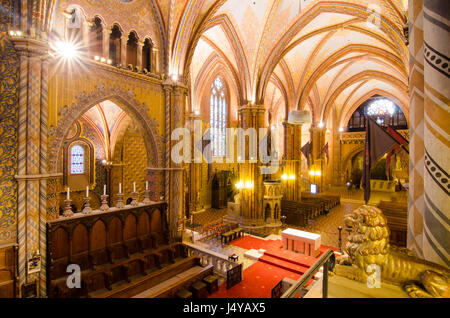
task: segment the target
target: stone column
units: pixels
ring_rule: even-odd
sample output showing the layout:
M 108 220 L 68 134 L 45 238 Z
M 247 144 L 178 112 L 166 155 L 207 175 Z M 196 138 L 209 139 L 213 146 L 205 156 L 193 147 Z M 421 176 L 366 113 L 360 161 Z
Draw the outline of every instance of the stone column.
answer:
M 424 162 L 425 166 L 424 177 L 425 200 L 423 236 L 423 253 L 426 260 L 439 264 L 450 267 L 450 208 L 449 204 L 450 188 L 450 143 L 449 139 L 450 133 L 450 118 L 449 114 L 450 98 L 450 16 L 448 0 L 424 0 L 423 12 L 424 60 L 424 93 Z
M 201 140 L 199 141 L 195 140 L 195 121 L 201 121 L 201 116 L 191 113 L 188 118 L 188 120 L 191 136 L 191 156 L 192 160 L 189 166 L 189 196 L 190 200 L 189 204 L 191 211 L 197 211 L 201 209 L 201 196 L 202 168 L 203 157 L 200 157 L 200 155 L 203 151 L 203 141 Z M 195 161 L 197 155 L 202 161 L 200 163 Z M 203 137 L 203 125 L 200 125 L 201 130 L 200 132 Z
M 424 204 L 424 101 L 424 58 L 423 51 L 424 47 L 423 38 L 423 0 L 418 0 L 414 1 L 409 1 L 409 36 L 411 40 L 409 44 L 410 62 L 409 86 L 410 114 L 410 154 L 409 175 L 408 208 L 408 222 L 407 247 L 415 252 L 418 256 L 423 257 L 423 226 Z
M 185 166 L 183 163 L 177 164 L 171 160 L 171 178 L 170 182 L 171 186 L 171 202 L 172 210 L 171 210 L 174 229 L 178 227 L 178 222 L 185 217 L 185 188 L 186 187 L 184 174 Z M 174 85 L 173 96 L 174 94 L 171 116 L 172 121 L 171 126 L 175 129 L 185 127 L 185 117 L 186 99 L 188 92 L 188 88 L 185 86 L 177 83 Z M 181 233 L 177 232 L 177 237 L 181 237 Z M 175 143 L 173 141 L 172 147 Z
M 137 61 L 135 66 L 139 67 L 139 69 L 143 70 L 142 60 L 142 56 L 144 43 L 140 41 L 138 41 L 137 48 Z
M 127 62 L 126 64 L 127 46 L 128 36 L 123 34 L 120 40 L 120 62 L 122 65 L 122 67 L 128 67 Z
M 241 189 L 241 219 L 244 227 L 255 225 L 260 226 L 265 225 L 263 206 L 262 207 L 264 191 L 263 179 L 260 168 L 261 168 L 261 162 L 259 156 L 259 128 L 265 128 L 264 117 L 266 111 L 263 105 L 254 105 L 248 104 L 239 108 L 239 112 L 241 128 L 245 130 L 253 127 L 256 131 L 256 135 L 257 149 L 256 154 L 251 155 L 249 151 L 249 143 L 245 141 L 245 157 L 240 159 L 241 162 L 240 167 L 240 178 L 244 183 L 253 182 L 253 189 Z
M 103 26 L 102 34 L 103 36 L 103 40 L 102 45 L 103 43 L 102 56 L 103 56 L 107 59 L 109 59 L 109 52 L 110 36 L 112 32 L 112 29 L 107 29 L 106 26 Z
M 325 171 L 326 160 L 324 152 L 323 154 L 323 149 L 325 145 L 325 135 L 326 129 L 322 128 L 315 126 L 317 127 L 311 127 L 313 164 L 311 170 L 320 171 L 320 176 L 311 176 L 310 179 L 312 183 L 316 183 L 318 186 L 319 192 L 323 192 L 325 187 Z
M 18 232 L 19 254 L 18 258 L 19 268 L 19 286 L 28 282 L 37 281 L 39 296 L 45 296 L 46 282 L 45 267 L 46 257 L 47 184 L 47 140 L 48 136 L 47 127 L 48 95 L 48 48 L 47 43 L 33 39 L 23 37 L 11 39 L 20 59 L 19 112 L 19 139 L 18 174 L 16 178 L 18 182 Z M 27 270 L 27 260 L 39 252 L 41 256 L 41 272 L 29 274 Z
M 151 70 L 149 70 L 150 72 L 154 74 L 158 74 L 160 73 L 159 62 L 159 58 L 158 49 L 156 48 L 152 48 L 151 57 Z
M 285 166 L 283 174 L 289 178 L 283 180 L 285 192 L 284 195 L 286 200 L 295 201 L 301 201 L 301 147 L 302 125 L 295 125 L 287 123 L 284 123 L 285 133 Z M 291 178 L 295 175 L 295 179 Z

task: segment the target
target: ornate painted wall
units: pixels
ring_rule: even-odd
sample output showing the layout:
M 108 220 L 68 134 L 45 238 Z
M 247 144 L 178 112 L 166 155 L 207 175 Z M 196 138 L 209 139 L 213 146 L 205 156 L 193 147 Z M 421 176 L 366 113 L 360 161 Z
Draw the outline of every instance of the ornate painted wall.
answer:
M 17 242 L 17 223 L 17 183 L 14 176 L 17 174 L 17 164 L 18 154 L 17 150 L 18 138 L 17 132 L 18 126 L 18 60 L 13 46 L 6 37 L 6 32 L 10 23 L 10 16 L 6 14 L 12 7 L 12 1 L 1 1 L 0 20 L 0 141 L 0 241 L 0 245 Z

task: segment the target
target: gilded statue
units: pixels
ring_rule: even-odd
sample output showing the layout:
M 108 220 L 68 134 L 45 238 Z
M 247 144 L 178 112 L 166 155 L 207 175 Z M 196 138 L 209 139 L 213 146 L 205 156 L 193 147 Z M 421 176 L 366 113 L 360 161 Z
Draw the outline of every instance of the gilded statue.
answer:
M 351 279 L 367 283 L 375 277 L 375 272 L 378 267 L 380 281 L 396 285 L 400 285 L 409 296 L 415 298 L 450 297 L 450 270 L 445 267 L 420 259 L 407 250 L 391 247 L 389 243 L 389 237 L 390 233 L 385 216 L 378 207 L 363 205 L 345 217 L 344 221 L 346 229 L 349 233 L 345 249 L 345 254 L 337 260 L 338 264 L 335 269 L 337 275 L 341 275 Z

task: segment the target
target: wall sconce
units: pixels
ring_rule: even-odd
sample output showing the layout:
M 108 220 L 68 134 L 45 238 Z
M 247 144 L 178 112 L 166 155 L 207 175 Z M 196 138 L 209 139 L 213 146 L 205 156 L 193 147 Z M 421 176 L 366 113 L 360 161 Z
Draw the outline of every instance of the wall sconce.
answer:
M 321 171 L 319 170 L 316 171 L 312 170 L 309 172 L 310 176 L 321 176 Z
M 11 30 L 10 32 L 9 30 L 9 35 L 15 37 L 21 37 L 23 35 L 22 31 L 15 30 Z
M 111 59 L 107 59 L 103 57 L 97 56 L 95 56 L 94 59 L 95 61 L 108 64 L 109 65 L 113 64 L 112 63 L 112 60 Z
M 101 163 L 103 163 L 101 164 L 106 167 L 110 167 L 114 164 L 113 163 L 112 161 L 108 161 L 105 159 L 103 159 Z
M 286 174 L 284 174 L 280 177 L 284 180 L 288 180 L 289 178 L 290 177 Z
M 245 182 L 241 180 L 235 185 L 238 190 L 248 189 L 249 190 L 254 188 L 254 183 L 251 181 L 247 181 L 244 183 Z

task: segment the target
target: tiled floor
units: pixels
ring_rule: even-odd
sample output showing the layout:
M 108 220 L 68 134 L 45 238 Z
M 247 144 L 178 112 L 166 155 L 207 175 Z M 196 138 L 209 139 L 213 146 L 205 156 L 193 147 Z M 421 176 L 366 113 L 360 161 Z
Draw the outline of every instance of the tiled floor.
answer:
M 338 227 L 343 225 L 344 216 L 363 204 L 363 190 L 356 190 L 348 191 L 344 188 L 334 188 L 328 192 L 334 194 L 339 193 L 341 196 L 341 204 L 331 210 L 329 214 L 325 216 L 321 216 L 314 220 L 306 227 L 289 226 L 289 227 L 320 234 L 322 235 L 322 244 L 338 248 L 338 240 L 339 234 Z M 219 210 L 211 209 L 194 215 L 194 223 L 200 225 L 205 225 L 216 221 L 220 221 L 227 213 L 226 209 Z M 381 200 L 402 202 L 407 200 L 407 192 L 401 192 L 390 193 L 386 192 L 372 192 L 371 197 L 370 204 L 376 204 Z M 280 235 L 281 229 L 259 229 L 255 232 L 248 233 L 257 236 L 266 236 L 271 234 Z M 204 242 L 217 249 L 229 250 L 229 246 L 221 247 L 220 242 L 213 241 L 209 242 Z M 342 229 L 342 243 L 348 234 Z M 231 250 L 228 252 L 239 254 Z

